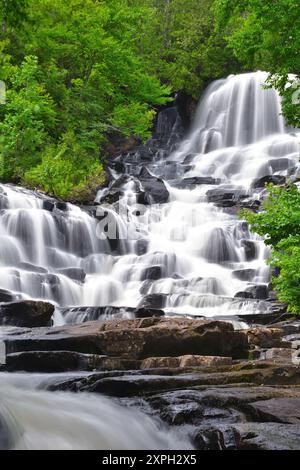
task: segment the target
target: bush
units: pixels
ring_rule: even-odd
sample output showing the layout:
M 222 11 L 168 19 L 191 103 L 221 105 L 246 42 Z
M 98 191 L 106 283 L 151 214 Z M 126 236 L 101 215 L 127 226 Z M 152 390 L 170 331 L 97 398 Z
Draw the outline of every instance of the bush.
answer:
M 247 210 L 241 211 L 241 216 L 245 218 L 251 226 L 251 229 L 265 238 L 265 242 L 272 247 L 272 252 L 269 262 L 272 266 L 279 268 L 280 272 L 279 276 L 272 280 L 277 291 L 279 300 L 283 302 L 287 302 L 289 310 L 294 313 L 300 313 L 300 193 L 295 185 L 289 184 L 286 188 L 269 186 L 269 196 L 263 204 L 264 211 L 256 214 Z
M 94 190 L 105 183 L 106 176 L 101 163 L 96 160 L 95 156 L 85 150 L 78 142 L 73 132 L 69 132 L 64 135 L 60 144 L 56 145 L 51 145 L 46 148 L 43 154 L 41 163 L 32 169 L 26 172 L 22 181 L 27 186 L 46 191 L 47 193 L 56 197 L 77 201 L 85 202 L 90 200 Z

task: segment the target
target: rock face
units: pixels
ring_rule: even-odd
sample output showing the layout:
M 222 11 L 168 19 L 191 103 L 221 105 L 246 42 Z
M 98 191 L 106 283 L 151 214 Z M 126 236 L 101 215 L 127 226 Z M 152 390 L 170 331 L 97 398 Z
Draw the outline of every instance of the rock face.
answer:
M 272 399 L 264 401 L 260 401 L 252 403 L 248 407 L 257 417 L 258 420 L 262 419 L 267 421 L 274 422 L 286 423 L 291 424 L 300 424 L 300 397 L 294 397 L 290 398 L 286 398 Z
M 168 319 L 156 317 L 131 320 L 118 320 L 106 322 L 89 322 L 78 325 L 27 332 L 23 335 L 9 337 L 6 341 L 8 352 L 43 350 L 63 350 L 97 354 L 134 359 L 142 359 L 154 356 L 180 356 L 185 354 L 228 356 L 235 358 L 247 357 L 248 344 L 246 335 L 242 332 L 234 330 L 231 324 L 218 321 L 192 320 L 181 318 Z
M 50 303 L 38 301 L 24 301 L 18 301 L 0 305 L 0 325 L 12 325 L 22 327 L 36 327 L 49 326 L 51 323 L 51 319 L 54 312 L 54 306 Z
M 47 385 L 48 390 L 100 393 L 117 398 L 129 405 L 142 407 L 146 413 L 153 414 L 171 426 L 175 426 L 187 434 L 198 450 L 227 450 L 267 449 L 279 450 L 300 448 L 300 367 L 295 361 L 300 333 L 300 321 L 285 321 L 269 326 L 254 326 L 245 330 L 234 330 L 230 322 L 153 316 L 137 319 L 86 322 L 78 325 L 66 325 L 62 327 L 24 328 L 11 327 L 2 338 L 6 342 L 7 350 L 6 366 L 2 366 L 2 370 L 11 371 L 46 372 L 63 372 L 74 371 L 72 375 L 52 376 Z M 243 359 L 256 356 L 255 360 Z

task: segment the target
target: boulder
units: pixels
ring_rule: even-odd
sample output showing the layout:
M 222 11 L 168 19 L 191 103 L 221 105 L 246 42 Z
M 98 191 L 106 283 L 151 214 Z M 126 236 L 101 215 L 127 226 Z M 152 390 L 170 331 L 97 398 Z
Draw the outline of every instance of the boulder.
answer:
M 247 261 L 251 261 L 255 259 L 256 259 L 257 255 L 256 244 L 254 241 L 246 239 L 242 239 L 244 240 L 241 240 L 241 246 L 244 248 L 245 252 L 245 256 Z
M 145 239 L 140 239 L 136 241 L 135 246 L 135 251 L 138 256 L 141 256 L 146 253 L 148 249 L 149 241 Z
M 237 187 L 228 185 L 224 185 L 214 189 L 208 190 L 206 194 L 208 202 L 214 203 L 220 207 L 230 207 L 236 205 L 248 196 L 247 192 L 246 192 L 245 188 L 241 187 Z
M 161 309 L 165 307 L 167 298 L 167 294 L 148 294 L 143 298 L 138 307 L 140 308 L 153 309 Z
M 147 268 L 143 271 L 141 275 L 141 279 L 142 281 L 147 280 L 158 280 L 165 276 L 163 276 L 163 266 L 152 266 L 148 268 Z
M 198 450 L 281 450 L 298 450 L 300 443 L 300 425 L 291 425 L 287 426 L 279 423 L 251 423 L 241 423 L 228 425 L 224 424 L 214 425 L 204 425 L 199 428 L 194 438 L 195 445 Z
M 79 268 L 65 268 L 59 270 L 58 273 L 62 274 L 68 277 L 73 280 L 80 282 L 84 282 L 86 275 L 85 271 L 83 269 Z
M 0 305 L 0 325 L 12 325 L 20 327 L 30 327 L 28 328 L 46 326 L 51 325 L 51 321 L 54 311 L 54 306 L 48 302 L 26 300 L 22 301 L 18 301 Z
M 261 178 L 257 179 L 253 182 L 252 187 L 255 189 L 264 188 L 266 184 L 282 185 L 285 184 L 286 180 L 286 178 L 285 176 L 277 175 L 268 175 Z
M 3 289 L 0 289 L 0 302 L 11 302 L 15 299 L 15 295 L 11 292 L 7 290 Z
M 44 199 L 43 202 L 43 209 L 51 212 L 54 210 L 55 206 L 55 201 L 47 199 Z
M 255 285 L 251 286 L 246 289 L 247 292 L 252 294 L 253 298 L 263 300 L 267 299 L 269 296 L 269 290 L 267 285 L 265 284 L 261 284 L 259 285 Z
M 143 201 L 139 201 L 139 203 L 144 204 L 149 204 L 166 203 L 169 198 L 169 193 L 162 179 L 152 176 L 146 168 L 143 168 L 139 176 L 139 178 L 145 197 L 144 195 Z

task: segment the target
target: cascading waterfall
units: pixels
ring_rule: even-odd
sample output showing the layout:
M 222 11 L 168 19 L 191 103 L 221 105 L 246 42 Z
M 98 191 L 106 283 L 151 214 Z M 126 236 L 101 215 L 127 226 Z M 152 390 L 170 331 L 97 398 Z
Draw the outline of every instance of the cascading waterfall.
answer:
M 170 133 L 166 140 L 169 151 L 156 149 L 152 158 L 145 157 L 142 170 L 139 152 L 124 158 L 125 177 L 115 169 L 111 170 L 113 181 L 110 188 L 100 191 L 96 200 L 101 203 L 115 186 L 121 188 L 121 205 L 125 211 L 117 215 L 115 205 L 103 208 L 115 222 L 117 233 L 123 235 L 123 240 L 105 240 L 98 224 L 102 220 L 70 204 L 59 203 L 38 193 L 9 185 L 0 185 L 0 302 L 27 298 L 46 299 L 61 307 L 60 322 L 76 323 L 98 318 L 94 307 L 107 306 L 102 320 L 114 315 L 113 306 L 122 306 L 118 314 L 131 319 L 134 313 L 128 308 L 140 306 L 163 308 L 168 315 L 178 314 L 204 316 L 215 316 L 267 312 L 269 269 L 264 262 L 269 252 L 260 238 L 250 233 L 246 223 L 236 217 L 238 205 L 251 205 L 265 196 L 264 186 L 255 184 L 258 178 L 274 176 L 283 179 L 299 175 L 299 132 L 286 128 L 280 113 L 280 99 L 275 91 L 262 89 L 267 74 L 259 72 L 250 74 L 231 76 L 210 85 L 199 106 L 191 132 L 176 150 L 171 147 L 178 123 L 172 110 L 172 123 L 161 116 L 158 121 L 158 133 Z M 49 392 L 42 389 L 48 375 L 6 374 L 0 375 L 0 446 L 13 448 L 160 449 L 191 448 L 189 442 L 135 409 L 125 409 L 110 399 L 92 395 Z M 146 196 L 143 190 L 149 178 L 150 186 L 164 188 L 169 194 L 168 202 L 139 206 Z M 1 431 L 4 427 L 4 438 L 12 441 L 1 442 Z
M 252 184 L 257 178 L 273 175 L 290 176 L 298 164 L 300 134 L 286 128 L 280 112 L 280 99 L 276 91 L 262 88 L 267 75 L 261 72 L 228 77 L 213 83 L 208 89 L 198 108 L 191 132 L 176 150 L 167 155 L 159 150 L 150 162 L 144 163 L 142 172 L 162 178 L 169 193 L 169 202 L 145 207 L 143 217 L 136 215 L 140 180 L 129 176 L 122 183 L 122 206 L 126 208 L 126 214 L 116 214 L 114 207 L 107 209 L 115 220 L 118 233 L 124 233 L 130 225 L 140 240 L 125 240 L 109 241 L 99 238 L 97 231 L 98 220 L 86 212 L 70 204 L 65 207 L 57 206 L 41 195 L 8 185 L 1 185 L 0 202 L 0 287 L 5 293 L 10 292 L 13 298 L 37 298 L 50 300 L 61 306 L 120 306 L 135 307 L 143 304 L 145 297 L 161 295 L 160 304 L 167 313 L 210 316 L 226 314 L 264 312 L 269 307 L 264 300 L 235 297 L 238 293 L 248 291 L 254 286 L 268 285 L 269 271 L 264 262 L 268 252 L 262 240 L 250 233 L 245 223 L 238 220 L 232 207 L 239 201 L 260 199 L 264 193 L 263 187 L 257 188 Z M 124 158 L 127 171 L 137 175 L 138 158 L 130 165 Z M 68 321 L 80 322 L 83 316 L 68 315 Z M 140 254 L 138 246 L 144 240 L 147 247 Z M 158 122 L 159 129 L 167 127 L 162 117 Z M 149 268 L 155 268 L 156 275 L 149 275 Z M 114 171 L 114 177 L 117 181 L 120 175 Z M 103 190 L 97 200 L 103 197 Z

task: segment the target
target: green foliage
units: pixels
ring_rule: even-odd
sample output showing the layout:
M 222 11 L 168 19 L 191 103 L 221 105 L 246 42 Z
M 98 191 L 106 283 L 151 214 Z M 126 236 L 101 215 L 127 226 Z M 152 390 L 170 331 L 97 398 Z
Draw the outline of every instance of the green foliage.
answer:
M 48 193 L 71 200 L 88 200 L 89 193 L 91 182 L 93 185 L 94 189 L 102 185 L 105 181 L 102 165 L 93 158 L 87 151 L 83 149 L 81 143 L 77 141 L 76 136 L 70 131 L 63 136 L 61 142 L 57 145 L 50 145 L 44 149 L 41 163 L 25 173 L 24 178 L 25 184 L 30 187 L 44 190 Z
M 241 69 L 231 50 L 227 49 L 222 33 L 215 31 L 214 26 L 215 19 L 213 9 L 214 0 L 147 0 L 148 5 L 155 9 L 155 20 L 152 24 L 152 29 L 147 33 L 156 40 L 151 42 L 149 49 L 145 49 L 145 55 L 151 58 L 151 63 L 156 65 L 156 70 L 161 78 L 171 85 L 174 91 L 183 90 L 198 99 L 204 87 L 212 80 L 237 71 Z
M 46 91 L 44 86 L 41 82 L 39 74 L 39 70 L 36 57 L 27 56 L 20 67 L 10 67 L 11 76 L 10 74 L 11 87 L 7 92 L 7 102 L 1 110 L 4 114 L 4 118 L 0 124 L 1 173 L 3 178 L 10 180 L 15 180 L 27 170 L 39 162 L 41 149 L 43 148 L 48 139 L 48 134 L 55 125 L 55 107 L 52 99 Z
M 260 69 L 267 70 L 270 74 L 269 85 L 276 87 L 283 98 L 283 112 L 288 123 L 296 127 L 300 127 L 300 104 L 291 102 L 294 90 L 288 86 L 296 80 L 288 74 L 298 74 L 300 69 L 300 25 L 299 4 L 298 0 L 215 0 L 215 10 L 217 31 L 223 31 L 229 46 L 235 55 L 249 70 Z
M 273 278 L 273 282 L 276 288 L 280 300 L 289 304 L 289 311 L 296 313 L 300 313 L 300 193 L 295 185 L 291 184 L 284 188 L 269 187 L 269 196 L 264 203 L 264 211 L 256 214 L 250 211 L 241 211 L 241 216 L 246 218 L 252 230 L 265 237 L 267 244 L 271 245 L 272 251 L 272 255 L 270 259 L 270 264 L 280 269 L 280 276 Z
M 20 181 L 27 184 L 34 182 L 41 188 L 58 196 L 66 197 L 90 175 L 92 168 L 97 175 L 102 167 L 100 163 L 100 152 L 108 132 L 115 131 L 125 136 L 134 135 L 143 140 L 148 137 L 154 114 L 153 107 L 167 102 L 170 89 L 161 83 L 155 75 L 150 74 L 143 58 L 138 55 L 136 44 L 137 26 L 144 18 L 145 8 L 129 8 L 129 1 L 59 0 L 28 0 L 19 4 L 11 3 L 9 9 L 1 10 L 0 20 L 3 26 L 0 35 L 1 56 L 0 61 L 0 78 L 5 79 L 7 87 L 7 104 L 0 109 L 0 146 L 1 178 L 6 181 Z M 69 155 L 76 152 L 84 163 L 78 169 Z M 76 135 L 76 142 L 68 146 L 69 152 L 65 151 L 65 140 L 71 134 Z M 22 21 L 14 22 L 12 18 L 23 10 L 26 14 Z M 65 183 L 59 181 L 59 173 L 66 176 Z M 47 173 L 52 181 L 46 182 Z

